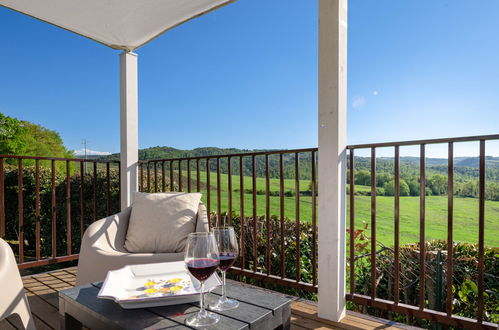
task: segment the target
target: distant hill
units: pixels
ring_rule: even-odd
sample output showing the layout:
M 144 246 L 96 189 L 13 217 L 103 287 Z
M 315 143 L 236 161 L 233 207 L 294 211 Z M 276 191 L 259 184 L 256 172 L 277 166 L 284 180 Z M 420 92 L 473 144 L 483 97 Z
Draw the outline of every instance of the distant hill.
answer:
M 251 150 L 247 149 L 229 148 L 205 147 L 196 148 L 191 150 L 186 150 L 178 149 L 171 147 L 162 146 L 157 146 L 139 150 L 139 160 L 163 159 L 192 157 L 216 155 L 224 155 L 238 153 L 243 153 L 269 151 L 265 149 L 258 149 Z M 101 159 L 108 159 L 119 160 L 119 153 L 115 153 L 108 156 L 101 157 Z
M 272 151 L 269 149 L 253 149 L 255 150 L 232 148 L 202 147 L 189 150 L 175 149 L 177 148 L 162 146 L 157 146 L 139 150 L 139 160 L 165 159 L 193 157 L 215 155 L 223 155 L 239 153 L 245 153 L 265 151 Z M 462 179 L 469 178 L 477 178 L 479 174 L 478 168 L 479 164 L 479 157 L 455 157 L 454 161 L 456 180 L 460 175 Z M 426 158 L 427 175 L 439 173 L 442 174 L 447 174 L 447 158 Z M 419 172 L 419 157 L 404 156 L 400 158 L 401 168 L 406 174 L 417 175 Z M 499 157 L 487 156 L 486 160 L 487 176 L 487 180 L 499 181 Z M 305 179 L 311 179 L 311 163 L 310 154 L 300 154 L 300 178 Z M 377 159 L 377 167 L 378 173 L 393 173 L 393 157 L 381 157 Z M 284 154 L 284 176 L 287 178 L 294 178 L 294 154 Z M 355 157 L 355 170 L 370 170 L 370 157 Z M 278 157 L 270 157 L 270 176 L 275 178 L 279 177 L 279 172 Z M 265 176 L 265 164 L 264 157 L 257 157 L 256 161 L 257 167 L 256 171 L 258 176 Z M 247 157 L 244 161 L 244 175 L 251 175 L 251 158 Z M 227 173 L 227 160 L 222 158 L 221 161 L 221 173 Z M 102 159 L 108 159 L 119 160 L 119 153 L 99 157 Z M 239 171 L 238 162 L 233 162 L 233 173 L 238 175 Z M 212 170 L 216 170 L 214 162 L 211 165 Z
M 479 157 L 454 157 L 454 167 L 466 167 L 479 168 Z M 448 161 L 447 158 L 426 158 L 425 162 L 427 166 L 447 166 Z M 486 167 L 491 168 L 499 168 L 499 157 L 486 156 Z M 400 158 L 401 164 L 415 164 L 419 166 L 419 157 L 404 156 Z M 381 157 L 377 159 L 393 161 L 393 157 Z
M 273 149 L 249 149 L 229 148 L 207 147 L 202 147 L 189 150 L 185 150 L 164 146 L 157 146 L 139 150 L 139 160 L 165 159 L 174 158 L 199 157 L 201 156 L 220 155 L 269 151 Z M 454 167 L 464 167 L 479 168 L 479 157 L 454 157 Z M 439 166 L 446 166 L 448 162 L 446 158 L 425 158 L 426 167 Z M 409 156 L 400 157 L 401 164 L 411 165 L 415 165 L 419 166 L 419 157 Z M 486 156 L 486 166 L 489 168 L 499 168 L 499 157 Z M 101 159 L 108 159 L 119 160 L 119 152 L 114 154 L 102 156 L 92 155 L 92 158 L 98 157 Z M 377 162 L 384 162 L 393 163 L 393 157 L 379 157 Z M 356 157 L 356 160 L 360 160 L 361 162 L 370 161 L 370 157 Z
M 457 166 L 471 167 L 478 168 L 479 166 L 479 157 L 468 157 L 470 158 L 465 158 L 460 160 L 456 165 Z M 486 156 L 486 167 L 491 168 L 499 168 L 499 157 Z

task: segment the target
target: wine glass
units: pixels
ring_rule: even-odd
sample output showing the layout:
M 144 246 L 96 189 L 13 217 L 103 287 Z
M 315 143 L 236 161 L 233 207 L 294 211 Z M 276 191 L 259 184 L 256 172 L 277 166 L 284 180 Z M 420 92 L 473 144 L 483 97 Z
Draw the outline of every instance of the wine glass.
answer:
M 222 285 L 222 295 L 214 305 L 210 305 L 210 309 L 218 311 L 230 310 L 239 307 L 239 301 L 227 298 L 226 291 L 226 271 L 232 266 L 238 255 L 238 247 L 237 238 L 233 227 L 227 226 L 222 227 L 216 227 L 212 229 L 218 245 L 220 260 L 219 266 L 218 266 L 222 273 L 223 282 Z
M 219 264 L 219 255 L 216 241 L 213 233 L 201 232 L 196 232 L 188 235 L 184 260 L 189 271 L 192 275 L 201 282 L 200 306 L 200 310 L 197 314 L 186 319 L 186 324 L 195 327 L 204 327 L 216 324 L 219 320 L 219 316 L 213 312 L 206 311 L 204 304 L 204 283 L 216 270 Z

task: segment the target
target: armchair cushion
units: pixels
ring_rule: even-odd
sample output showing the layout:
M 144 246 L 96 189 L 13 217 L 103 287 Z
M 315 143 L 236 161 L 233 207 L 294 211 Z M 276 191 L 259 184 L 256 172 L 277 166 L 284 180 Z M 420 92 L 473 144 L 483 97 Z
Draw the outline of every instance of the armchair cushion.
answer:
M 198 209 L 201 197 L 201 193 L 134 193 L 132 207 L 125 243 L 125 248 L 128 252 L 135 253 L 172 253 L 181 252 L 185 250 L 186 239 L 188 234 L 196 231 L 196 221 Z

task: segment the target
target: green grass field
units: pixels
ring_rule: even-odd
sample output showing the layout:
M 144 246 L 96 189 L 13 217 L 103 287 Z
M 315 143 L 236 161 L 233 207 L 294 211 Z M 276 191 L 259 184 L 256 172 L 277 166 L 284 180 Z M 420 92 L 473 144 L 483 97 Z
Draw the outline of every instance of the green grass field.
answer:
M 454 241 L 478 242 L 478 198 L 456 198 L 454 200 Z M 425 228 L 427 240 L 447 238 L 447 196 L 426 196 L 426 223 Z M 419 242 L 419 197 L 400 197 L 400 240 L 401 244 Z M 377 204 L 377 240 L 386 245 L 393 245 L 394 197 L 380 196 L 376 198 Z M 499 201 L 485 201 L 485 245 L 499 247 Z M 371 215 L 370 206 L 371 196 L 355 196 L 355 210 L 356 228 L 363 227 L 363 221 L 370 223 Z M 300 196 L 299 211 L 300 220 L 308 222 L 312 220 L 312 198 L 308 196 Z M 228 175 L 221 173 L 220 178 L 221 197 L 220 206 L 222 212 L 228 211 L 229 198 L 228 183 Z M 232 208 L 235 213 L 240 214 L 240 181 L 239 176 L 232 176 Z M 211 211 L 217 211 L 217 174 L 212 172 L 210 178 Z M 296 219 L 296 202 L 295 197 L 284 197 L 284 215 L 292 219 Z M 280 215 L 280 196 L 270 196 L 270 214 Z M 266 209 L 266 195 L 257 195 L 256 206 L 258 215 L 265 215 Z M 252 215 L 252 194 L 244 193 L 244 207 L 246 216 Z M 203 201 L 207 204 L 206 172 L 200 172 L 200 179 L 203 195 Z M 284 191 L 295 191 L 295 180 L 284 180 Z M 256 190 L 265 190 L 265 178 L 256 178 Z M 279 179 L 270 179 L 270 191 L 279 191 Z M 300 180 L 300 191 L 309 190 L 310 180 Z M 244 189 L 252 189 L 252 177 L 244 177 Z M 356 191 L 371 190 L 369 186 L 355 186 Z M 183 190 L 187 189 L 186 171 L 183 171 Z M 191 177 L 193 190 L 195 188 L 195 171 Z M 370 236 L 370 225 L 367 234 Z M 178 180 L 178 172 L 175 177 Z

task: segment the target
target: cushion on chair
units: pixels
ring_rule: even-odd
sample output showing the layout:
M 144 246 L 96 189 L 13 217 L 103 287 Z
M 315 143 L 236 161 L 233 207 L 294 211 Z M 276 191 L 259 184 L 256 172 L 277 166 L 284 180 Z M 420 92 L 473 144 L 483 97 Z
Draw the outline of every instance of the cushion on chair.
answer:
M 132 207 L 125 243 L 125 248 L 128 252 L 137 253 L 170 253 L 181 252 L 185 250 L 187 235 L 195 231 L 196 225 L 196 217 L 201 197 L 201 193 L 134 193 Z

